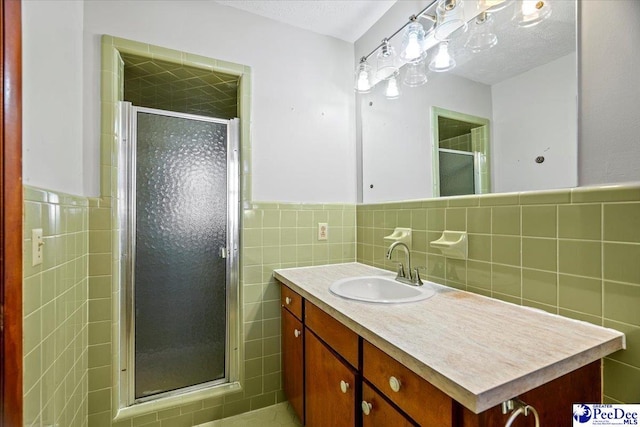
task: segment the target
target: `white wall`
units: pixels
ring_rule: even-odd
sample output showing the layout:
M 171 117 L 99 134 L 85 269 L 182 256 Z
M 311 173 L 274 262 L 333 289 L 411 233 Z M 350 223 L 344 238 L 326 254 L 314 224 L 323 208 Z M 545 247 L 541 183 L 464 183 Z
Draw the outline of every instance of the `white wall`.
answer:
M 640 181 L 640 57 L 636 54 L 640 37 L 640 2 L 636 0 L 620 0 L 615 2 L 603 1 L 581 1 L 580 52 L 581 80 L 580 84 L 579 173 L 579 185 L 587 185 L 633 181 Z M 612 27 L 612 31 L 603 31 L 603 25 Z
M 72 194 L 83 194 L 83 177 L 82 92 L 83 88 L 82 59 L 83 43 L 82 39 L 83 3 L 75 0 L 65 1 L 30 0 L 22 2 L 23 66 L 23 176 L 24 184 Z
M 433 197 L 433 149 L 431 115 L 433 107 L 438 107 L 491 120 L 492 105 L 491 100 L 491 91 L 489 86 L 452 75 L 432 73 L 427 84 L 416 88 L 402 87 L 403 91 L 400 98 L 395 100 L 387 100 L 384 96 L 384 85 L 379 85 L 369 94 L 361 95 L 362 148 L 363 203 L 369 203 L 397 200 L 406 200 Z
M 523 191 L 573 187 L 577 186 L 577 149 L 576 145 L 577 99 L 576 53 L 573 53 L 492 86 L 493 116 L 491 155 L 493 164 L 497 165 L 493 170 L 493 192 Z M 545 156 L 545 161 L 539 164 L 534 161 L 539 156 Z
M 100 76 L 100 35 L 107 34 L 252 66 L 252 93 L 253 199 L 304 202 L 355 202 L 355 123 L 352 81 L 353 45 L 340 40 L 312 33 L 211 2 L 195 1 L 88 1 L 23 1 L 24 67 L 24 177 L 27 184 L 73 194 L 94 196 L 99 194 Z
M 106 34 L 247 65 L 252 67 L 252 104 L 253 200 L 312 202 L 355 202 L 354 106 L 351 77 L 353 58 L 352 44 L 337 39 L 312 33 L 209 1 L 91 1 L 85 3 L 85 77 L 87 81 L 85 103 L 86 138 L 90 141 L 91 154 L 86 159 L 89 165 L 98 165 L 99 101 L 97 90 L 99 83 L 100 35 Z M 98 191 L 98 173 L 94 171 L 87 178 L 87 192 L 94 194 Z

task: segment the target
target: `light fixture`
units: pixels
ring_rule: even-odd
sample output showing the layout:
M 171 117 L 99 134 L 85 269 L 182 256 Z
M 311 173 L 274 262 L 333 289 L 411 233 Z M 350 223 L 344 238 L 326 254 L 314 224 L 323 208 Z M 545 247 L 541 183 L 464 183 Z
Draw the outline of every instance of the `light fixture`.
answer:
M 451 56 L 449 52 L 448 46 L 448 42 L 441 42 L 438 47 L 438 50 L 435 56 L 429 64 L 429 70 L 437 72 L 443 72 L 448 71 L 452 69 L 456 66 L 456 62 Z
M 513 0 L 478 0 L 477 5 L 479 11 L 485 11 L 496 12 L 504 9 L 512 4 L 513 4 Z
M 400 94 L 400 90 L 397 81 L 397 74 L 395 74 L 388 78 L 386 87 L 385 92 L 385 97 L 388 99 L 395 99 L 399 98 Z
M 372 87 L 371 77 L 372 71 L 371 66 L 368 65 L 364 56 L 360 61 L 355 73 L 355 88 L 356 92 L 361 93 L 369 93 Z
M 412 62 L 420 59 L 424 52 L 424 48 L 425 32 L 423 26 L 413 17 L 412 22 L 406 27 L 403 38 L 400 56 L 405 62 Z
M 385 80 L 392 76 L 398 72 L 398 67 L 396 63 L 396 55 L 394 47 L 390 45 L 388 39 L 384 38 L 382 42 L 382 45 L 378 53 L 377 58 L 377 63 L 376 78 L 380 80 Z
M 406 68 L 405 74 L 403 82 L 406 86 L 413 87 L 421 86 L 427 82 L 427 78 L 425 64 L 424 60 L 414 62 L 406 64 Z
M 436 10 L 436 24 L 434 34 L 435 38 L 440 41 L 446 41 L 451 39 L 451 36 L 456 30 L 461 29 L 462 33 L 466 31 L 468 26 L 466 21 L 463 8 L 464 2 L 461 0 L 439 0 Z
M 464 47 L 474 52 L 490 49 L 497 44 L 498 38 L 494 32 L 493 23 L 495 13 L 510 6 L 515 5 L 512 21 L 522 27 L 534 26 L 551 15 L 550 0 L 433 0 L 415 14 L 410 16 L 407 22 L 386 38 L 370 52 L 361 58 L 355 73 L 355 90 L 359 93 L 369 93 L 375 84 L 385 81 L 385 96 L 395 100 L 399 95 L 400 64 L 405 64 L 401 83 L 411 87 L 420 86 L 427 82 L 427 64 L 430 70 L 436 72 L 447 72 L 457 65 L 452 52 L 459 44 L 454 38 L 458 38 L 472 25 L 471 33 L 464 43 Z M 390 41 L 402 32 L 403 36 L 398 58 Z M 373 69 L 367 62 L 375 53 L 377 59 L 374 77 Z M 419 20 L 429 20 L 431 24 L 427 33 Z M 428 49 L 436 52 L 427 63 Z
M 493 17 L 490 13 L 482 12 L 473 20 L 471 27 L 470 35 L 465 44 L 464 47 L 469 49 L 475 53 L 485 50 L 488 50 L 497 44 L 498 39 L 495 33 L 493 33 Z
M 512 22 L 521 27 L 530 27 L 538 24 L 549 17 L 552 10 L 548 0 L 518 0 L 516 3 Z

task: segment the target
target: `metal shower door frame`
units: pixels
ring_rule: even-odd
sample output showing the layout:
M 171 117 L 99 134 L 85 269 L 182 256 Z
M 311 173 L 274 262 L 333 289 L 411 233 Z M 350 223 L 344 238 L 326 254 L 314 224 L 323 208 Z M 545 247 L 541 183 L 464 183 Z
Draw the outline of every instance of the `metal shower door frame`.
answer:
M 120 252 L 120 357 L 121 405 L 127 406 L 148 401 L 171 397 L 223 384 L 237 382 L 240 376 L 239 323 L 239 212 L 240 197 L 239 154 L 239 118 L 227 120 L 150 108 L 133 106 L 130 102 L 120 102 L 120 123 L 118 195 L 119 248 Z M 225 374 L 224 378 L 165 392 L 142 398 L 135 399 L 135 296 L 136 174 L 137 113 L 145 113 L 169 117 L 223 124 L 227 125 L 227 226 L 226 253 L 211 254 L 214 256 L 224 256 L 226 261 L 226 326 L 225 353 Z

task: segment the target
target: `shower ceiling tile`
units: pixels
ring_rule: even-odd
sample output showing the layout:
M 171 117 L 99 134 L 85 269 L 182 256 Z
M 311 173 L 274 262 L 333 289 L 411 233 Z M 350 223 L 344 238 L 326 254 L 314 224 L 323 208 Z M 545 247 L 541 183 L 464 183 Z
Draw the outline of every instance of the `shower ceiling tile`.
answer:
M 187 69 L 183 67 L 182 68 L 178 68 L 171 71 L 171 72 L 177 79 L 178 80 L 185 80 L 194 77 L 194 74 L 192 73 Z
M 221 118 L 229 118 L 236 117 L 238 108 L 237 93 L 239 81 L 237 76 L 187 66 L 162 60 L 145 58 L 128 54 L 121 54 L 125 65 L 125 100 L 129 101 L 138 106 L 162 109 Z

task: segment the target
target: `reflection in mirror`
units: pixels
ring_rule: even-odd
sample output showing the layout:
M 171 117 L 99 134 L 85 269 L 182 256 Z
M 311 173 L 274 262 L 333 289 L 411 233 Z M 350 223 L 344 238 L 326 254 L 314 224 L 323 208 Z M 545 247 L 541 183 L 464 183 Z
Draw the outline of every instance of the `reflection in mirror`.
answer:
M 484 194 L 490 192 L 489 154 L 488 148 L 490 120 L 434 107 L 432 121 L 433 127 L 434 154 L 433 158 L 434 182 L 433 196 L 451 196 L 475 194 Z
M 368 93 L 359 95 L 362 154 L 362 203 L 418 199 L 449 195 L 538 190 L 577 186 L 577 96 L 576 3 L 572 0 L 546 2 L 545 17 L 522 19 L 522 10 L 529 2 L 501 1 L 502 10 L 491 9 L 486 13 L 475 14 L 466 27 L 447 35 L 446 51 L 457 65 L 447 72 L 432 71 L 445 62 L 437 56 L 443 44 L 435 40 L 423 61 L 405 64 L 397 75 L 391 76 L 400 88 L 400 96 L 386 97 L 389 80 L 380 80 Z M 467 128 L 466 137 L 440 128 L 449 119 L 462 129 Z M 427 83 L 416 85 L 418 70 L 425 73 Z M 389 42 L 400 49 L 401 34 Z M 477 7 L 477 1 L 465 0 L 465 8 Z M 430 25 L 426 19 L 421 19 L 427 32 Z M 460 141 L 445 141 L 460 136 Z

